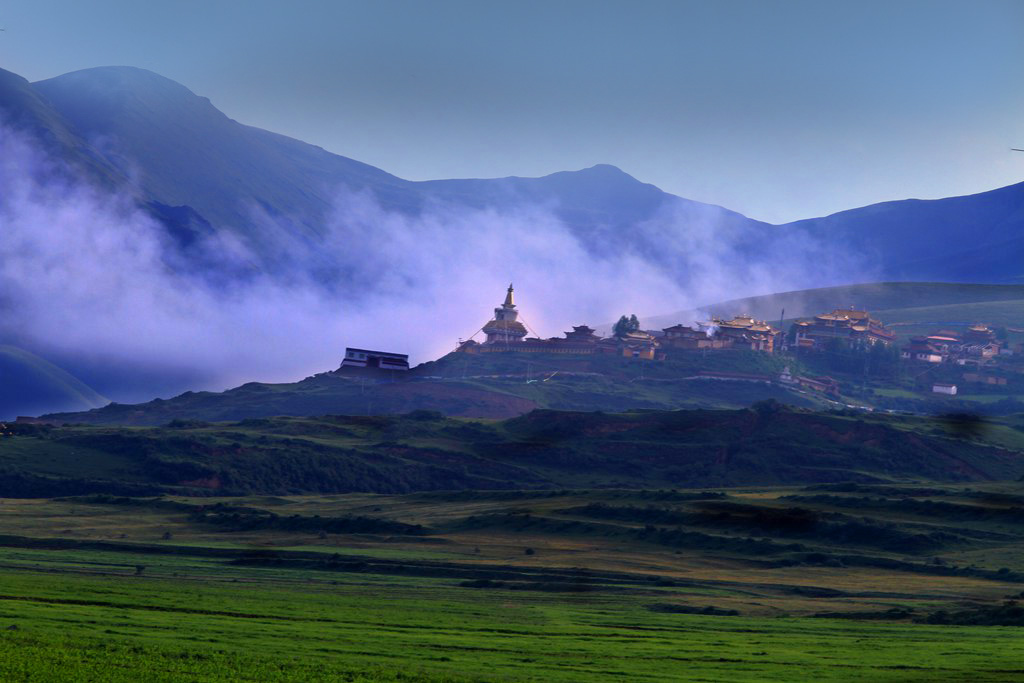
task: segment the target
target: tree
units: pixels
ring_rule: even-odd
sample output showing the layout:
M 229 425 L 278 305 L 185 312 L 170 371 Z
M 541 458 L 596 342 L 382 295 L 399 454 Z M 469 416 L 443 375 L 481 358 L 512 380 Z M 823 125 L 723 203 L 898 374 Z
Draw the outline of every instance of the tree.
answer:
M 638 331 L 640 327 L 639 321 L 636 315 L 633 314 L 628 317 L 625 315 L 620 316 L 620 318 L 613 327 L 613 332 L 616 337 L 625 337 L 628 333 Z

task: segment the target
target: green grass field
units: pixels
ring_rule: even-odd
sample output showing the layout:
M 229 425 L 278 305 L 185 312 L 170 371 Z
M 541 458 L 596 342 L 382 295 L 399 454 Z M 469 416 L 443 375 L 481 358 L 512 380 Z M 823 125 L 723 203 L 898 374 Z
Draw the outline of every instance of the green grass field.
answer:
M 780 618 L 721 617 L 650 612 L 636 596 L 591 596 L 571 599 L 532 595 L 495 595 L 426 582 L 355 582 L 309 573 L 296 585 L 272 577 L 244 576 L 240 585 L 225 576 L 183 577 L 176 580 L 105 576 L 14 577 L 8 570 L 0 606 L 0 623 L 20 624 L 19 630 L 0 633 L 0 676 L 3 680 L 48 681 L 240 681 L 438 681 L 808 680 L 1013 680 L 1024 674 L 1024 639 L 1011 628 L 955 627 Z
M 907 619 L 995 604 L 1024 590 L 1024 491 L 1018 483 L 982 486 L 862 486 L 694 491 L 443 492 L 392 496 L 361 494 L 327 496 L 136 500 L 95 497 L 55 500 L 2 500 L 0 506 L 0 681 L 803 681 L 1014 681 L 1024 676 L 1024 626 L 941 626 Z M 282 519 L 331 519 L 362 514 L 429 528 L 427 536 L 382 533 L 323 533 L 245 527 L 246 509 L 272 510 Z M 222 509 L 239 527 L 202 521 L 204 515 Z

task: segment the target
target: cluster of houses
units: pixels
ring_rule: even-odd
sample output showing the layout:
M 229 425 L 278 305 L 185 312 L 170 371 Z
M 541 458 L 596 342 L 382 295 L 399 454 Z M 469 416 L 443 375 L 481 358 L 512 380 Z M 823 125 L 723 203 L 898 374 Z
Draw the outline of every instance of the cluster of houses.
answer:
M 991 359 L 1003 352 L 1010 351 L 997 339 L 994 331 L 985 325 L 970 325 L 963 333 L 952 330 L 940 330 L 930 335 L 913 337 L 908 344 L 901 349 L 901 359 L 926 363 L 955 363 L 959 365 L 985 365 Z
M 790 350 L 821 351 L 837 345 L 864 347 L 878 344 L 890 346 L 895 342 L 895 334 L 867 311 L 851 307 L 837 309 L 795 322 L 788 336 L 766 322 L 747 315 L 738 315 L 729 319 L 713 317 L 710 321 L 690 326 L 679 324 L 657 331 L 630 330 L 605 338 L 587 325 L 575 326 L 561 337 L 542 338 L 531 335 L 515 304 L 514 289 L 510 283 L 503 303 L 494 309 L 494 315 L 473 337 L 483 332 L 484 341 L 460 340 L 456 350 L 463 353 L 521 352 L 525 353 L 604 354 L 651 360 L 664 359 L 673 349 L 714 351 L 730 349 L 742 349 L 768 353 Z M 963 332 L 945 329 L 928 336 L 914 337 L 900 351 L 901 360 L 923 364 L 954 363 L 963 366 L 986 366 L 996 356 L 1010 352 L 997 339 L 994 331 L 986 325 L 971 325 Z M 377 368 L 385 370 L 408 370 L 407 355 L 349 348 L 341 367 Z M 838 384 L 829 377 L 805 378 L 790 376 L 787 369 L 777 381 L 828 394 L 838 394 Z M 1005 378 L 966 372 L 963 381 L 1005 385 Z M 953 384 L 935 384 L 933 392 L 955 394 L 957 389 Z M 769 378 L 737 376 L 728 378 L 764 381 Z
M 962 381 L 967 384 L 1006 386 L 1008 377 L 990 372 L 997 364 L 997 358 L 1024 351 L 1018 343 L 1016 351 L 997 338 L 995 331 L 984 325 L 976 324 L 968 327 L 963 332 L 947 329 L 938 330 L 929 335 L 912 337 L 907 345 L 900 350 L 901 359 L 922 365 L 936 365 L 949 364 L 973 369 L 962 374 Z M 957 395 L 958 385 L 951 383 L 935 383 L 932 388 L 932 392 L 950 395 Z
M 514 289 L 510 284 L 503 303 L 494 309 L 494 317 L 479 330 L 486 338 L 482 341 L 460 341 L 456 350 L 469 353 L 504 352 L 603 353 L 653 359 L 663 357 L 658 350 L 673 349 L 702 350 L 745 349 L 770 353 L 794 347 L 801 350 L 821 350 L 838 341 L 848 346 L 893 345 L 897 335 L 867 311 L 853 308 L 841 308 L 793 323 L 790 339 L 771 324 L 748 315 L 739 315 L 728 319 L 713 317 L 710 321 L 690 326 L 679 324 L 657 331 L 635 330 L 611 337 L 601 337 L 588 325 L 575 326 L 562 337 L 542 338 L 528 336 L 528 329 L 520 319 L 514 300 Z M 941 330 L 927 337 L 914 337 L 901 351 L 901 359 L 933 363 L 948 362 L 970 365 L 999 354 L 1002 346 L 991 328 L 980 324 L 970 326 L 963 332 Z
M 766 323 L 747 316 L 738 316 L 728 320 L 717 318 L 694 327 L 678 325 L 658 331 L 631 330 L 611 337 L 600 337 L 594 329 L 586 325 L 575 326 L 562 337 L 541 338 L 528 336 L 527 326 L 519 319 L 519 313 L 514 302 L 514 289 L 510 284 L 503 303 L 494 310 L 494 317 L 479 330 L 486 337 L 480 343 L 471 338 L 458 344 L 457 351 L 468 353 L 513 352 L 529 352 L 587 354 L 607 354 L 651 360 L 664 358 L 666 349 L 716 349 L 739 348 L 773 353 L 781 334 Z
M 527 328 L 520 319 L 514 301 L 514 289 L 510 284 L 503 303 L 494 310 L 494 317 L 481 328 L 486 340 L 479 342 L 474 340 L 460 341 L 456 350 L 469 353 L 481 353 L 509 351 L 588 354 L 603 353 L 650 359 L 664 358 L 667 349 L 705 350 L 744 349 L 769 353 L 788 348 L 785 335 L 768 323 L 748 315 L 739 315 L 728 319 L 713 317 L 710 321 L 690 326 L 679 324 L 657 331 L 637 330 L 606 338 L 597 335 L 594 329 L 584 325 L 576 326 L 562 337 L 547 338 L 529 337 Z M 821 349 L 835 338 L 849 344 L 892 343 L 895 337 L 882 323 L 870 317 L 868 312 L 850 308 L 834 310 L 794 324 L 794 343 L 800 349 Z
M 834 310 L 830 313 L 823 313 L 808 321 L 798 321 L 794 325 L 796 347 L 806 349 L 819 349 L 837 339 L 847 344 L 856 345 L 869 345 L 878 343 L 889 345 L 893 343 L 895 335 L 879 321 L 872 318 L 868 312 L 850 308 Z

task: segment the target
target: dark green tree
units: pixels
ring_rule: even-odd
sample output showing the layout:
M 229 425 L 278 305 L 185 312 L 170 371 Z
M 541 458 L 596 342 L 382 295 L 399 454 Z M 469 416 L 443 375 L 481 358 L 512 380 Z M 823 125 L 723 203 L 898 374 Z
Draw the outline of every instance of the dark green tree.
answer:
M 620 337 L 626 336 L 628 333 L 638 331 L 640 327 L 639 321 L 636 315 L 634 314 L 628 316 L 622 315 L 613 328 L 613 332 L 615 336 Z

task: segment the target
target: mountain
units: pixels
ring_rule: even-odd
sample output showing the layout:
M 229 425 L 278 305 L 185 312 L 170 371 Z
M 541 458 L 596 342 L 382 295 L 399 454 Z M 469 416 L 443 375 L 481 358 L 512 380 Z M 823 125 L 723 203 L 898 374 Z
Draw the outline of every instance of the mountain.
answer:
M 447 202 L 469 208 L 514 207 L 529 203 L 549 206 L 579 234 L 602 244 L 601 239 L 656 215 L 666 202 L 692 204 L 695 210 L 714 212 L 744 225 L 757 223 L 732 212 L 668 195 L 654 186 L 640 182 L 613 166 L 602 165 L 576 172 L 560 172 L 541 178 L 507 178 L 480 180 L 407 181 L 363 163 L 328 152 L 319 147 L 236 122 L 217 110 L 207 98 L 198 96 L 180 84 L 146 70 L 128 67 L 105 67 L 82 70 L 32 84 L 32 89 L 85 139 L 97 141 L 99 151 L 110 165 L 130 171 L 143 195 L 164 206 L 188 206 L 209 223 L 239 233 L 270 262 L 283 237 L 275 232 L 284 227 L 289 238 L 314 242 L 321 235 L 339 189 L 369 190 L 384 209 L 417 215 L 428 202 Z
M 49 362 L 22 349 L 11 346 L 0 346 L 0 419 L 12 419 L 19 415 L 35 415 L 47 410 L 88 410 L 106 405 L 109 401 L 79 380 L 65 371 Z
M 736 256 L 769 265 L 785 255 L 768 253 L 774 244 L 787 251 L 809 239 L 864 258 L 877 279 L 1006 283 L 1024 281 L 1024 183 L 970 196 L 927 201 L 913 200 L 889 202 L 774 227 L 726 209 L 670 195 L 609 165 L 533 178 L 466 179 L 413 182 L 309 144 L 236 122 L 184 86 L 151 72 L 133 67 L 98 67 L 79 71 L 31 84 L 5 71 L 0 81 L 0 104 L 9 120 L 28 120 L 39 136 L 57 141 L 54 152 L 77 159 L 97 177 L 129 177 L 144 204 L 166 223 L 187 225 L 189 234 L 215 229 L 239 233 L 272 269 L 284 240 L 316 245 L 340 188 L 370 191 L 385 209 L 414 215 L 438 201 L 471 208 L 513 208 L 528 205 L 549 206 L 593 252 L 614 253 L 625 246 L 667 267 L 675 257 L 665 246 L 675 234 L 706 224 L 737 242 Z
M 33 167 L 24 169 L 25 173 L 62 173 L 64 166 L 68 166 L 88 177 L 91 182 L 108 190 L 124 185 L 127 179 L 87 142 L 71 123 L 42 96 L 37 88 L 19 75 L 0 69 L 0 122 L 30 136 L 49 159 L 37 159 Z
M 1024 283 L 1024 182 L 979 194 L 934 200 L 908 200 L 888 202 L 788 224 L 784 229 L 797 230 L 818 238 L 836 241 L 878 263 L 886 279 L 970 282 L 1005 282 Z
M 331 194 L 340 183 L 358 190 L 370 186 L 390 203 L 402 205 L 414 203 L 406 182 L 371 166 L 327 152 L 318 147 L 233 121 L 215 108 L 207 98 L 196 95 L 182 85 L 144 69 L 125 67 L 104 67 L 78 71 L 33 84 L 33 88 L 58 111 L 87 139 L 102 141 L 102 153 L 112 165 L 137 169 L 137 184 L 145 195 L 168 206 L 190 206 L 212 224 L 243 232 L 254 223 L 254 212 L 263 211 L 276 218 L 288 218 L 290 227 L 302 236 L 315 236 L 331 204 Z

